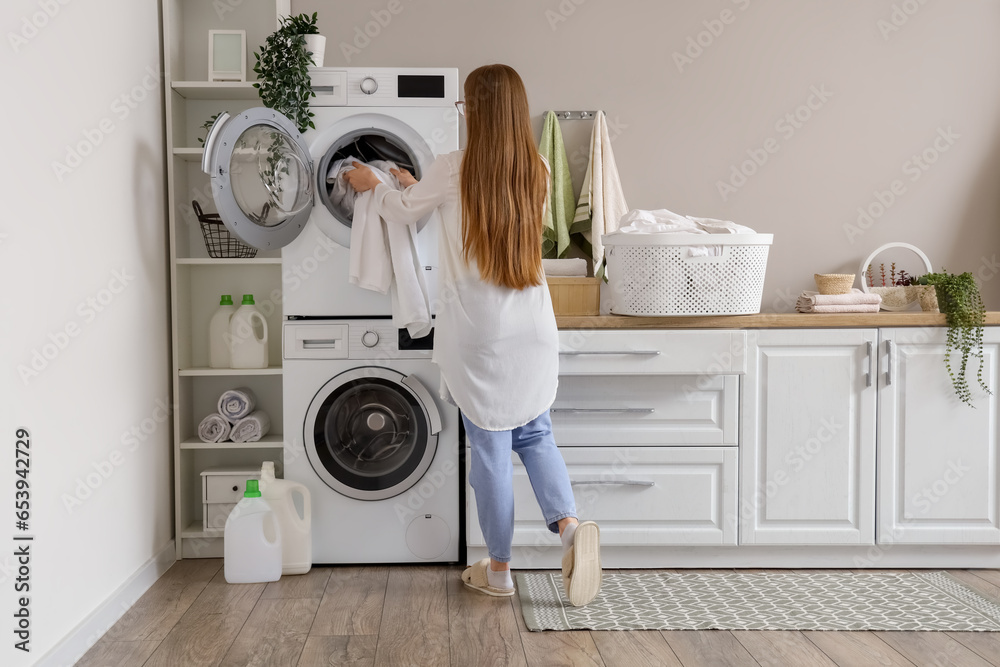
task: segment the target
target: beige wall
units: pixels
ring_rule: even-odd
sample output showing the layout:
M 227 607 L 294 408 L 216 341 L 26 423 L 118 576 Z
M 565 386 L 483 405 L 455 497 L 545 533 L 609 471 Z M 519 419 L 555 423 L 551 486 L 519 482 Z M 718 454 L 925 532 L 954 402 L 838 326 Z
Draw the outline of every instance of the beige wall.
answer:
M 675 2 L 575 0 L 507 0 L 501 2 L 374 0 L 332 4 L 313 0 L 292 0 L 293 12 L 318 12 L 321 31 L 328 37 L 326 66 L 458 66 L 461 78 L 478 65 L 501 61 L 518 69 L 526 83 L 538 132 L 546 109 L 604 109 L 617 132 L 614 147 L 628 204 L 634 208 L 667 208 L 680 213 L 730 219 L 774 235 L 762 310 L 789 311 L 798 291 L 813 288 L 813 272 L 853 272 L 874 247 L 899 240 L 921 247 L 937 269 L 978 272 L 989 309 L 1000 309 L 1000 193 L 1000 4 L 992 0 L 894 0 L 807 2 L 788 0 L 724 0 Z M 591 122 L 563 121 L 562 127 L 579 189 Z M 718 188 L 754 151 L 757 156 L 770 138 L 768 159 L 734 191 L 723 197 Z M 879 209 L 877 191 L 890 206 L 865 229 L 857 225 L 859 207 Z M 705 46 L 678 65 L 677 56 L 700 39 Z M 934 163 L 919 167 L 911 158 L 926 151 Z M 797 111 L 804 120 L 796 125 L 782 119 Z M 369 22 L 370 43 L 356 38 Z M 342 44 L 356 49 L 345 56 Z

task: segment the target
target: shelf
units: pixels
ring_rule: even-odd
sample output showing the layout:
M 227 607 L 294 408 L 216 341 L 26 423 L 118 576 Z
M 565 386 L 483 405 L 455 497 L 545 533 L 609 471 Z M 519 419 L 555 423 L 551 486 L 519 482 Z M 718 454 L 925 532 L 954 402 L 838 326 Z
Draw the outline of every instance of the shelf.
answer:
M 175 262 L 179 265 L 281 265 L 281 257 L 256 257 L 254 258 L 177 258 Z
M 203 377 L 212 376 L 218 377 L 233 376 L 282 375 L 282 366 L 268 366 L 270 367 L 259 369 L 221 369 L 217 368 L 201 367 L 182 368 L 177 371 L 180 376 L 199 376 Z
M 188 525 L 181 533 L 181 538 L 220 538 L 224 537 L 224 529 L 206 530 L 203 529 L 203 523 L 200 519 Z
M 253 82 L 220 82 L 198 81 L 176 81 L 171 83 L 172 89 L 186 99 L 209 100 L 250 99 L 259 99 L 258 91 L 253 86 Z
M 283 448 L 284 444 L 283 435 L 279 434 L 269 434 L 257 442 L 237 443 L 229 441 L 218 443 L 208 443 L 196 438 L 190 438 L 181 442 L 180 449 L 201 450 L 223 450 L 264 449 Z
M 174 156 L 188 162 L 192 162 L 201 163 L 204 153 L 204 148 L 194 148 L 184 147 L 182 148 L 174 148 L 172 152 Z

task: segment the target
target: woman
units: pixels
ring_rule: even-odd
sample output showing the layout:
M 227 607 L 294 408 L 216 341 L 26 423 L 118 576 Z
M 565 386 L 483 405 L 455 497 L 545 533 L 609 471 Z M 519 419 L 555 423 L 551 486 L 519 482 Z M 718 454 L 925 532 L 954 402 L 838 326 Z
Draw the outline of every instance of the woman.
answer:
M 462 577 L 468 587 L 496 597 L 515 594 L 509 568 L 514 520 L 511 451 L 519 453 L 549 529 L 560 534 L 564 552 L 562 563 L 564 586 L 572 605 L 588 604 L 600 589 L 599 529 L 593 521 L 579 524 L 567 470 L 554 441 L 548 409 L 555 397 L 558 375 L 558 337 L 554 315 L 541 264 L 542 220 L 547 190 L 547 168 L 535 147 L 524 84 L 514 70 L 504 65 L 488 65 L 472 71 L 465 81 L 465 101 L 457 104 L 467 123 L 467 149 L 438 157 L 419 183 L 407 171 L 391 170 L 406 190 L 398 191 L 382 183 L 370 170 L 358 163 L 343 176 L 358 193 L 372 188 L 380 215 L 387 220 L 412 223 L 439 207 L 442 223 L 440 240 L 441 288 L 436 307 L 434 358 L 442 373 L 441 395 L 460 408 L 471 448 L 470 483 L 475 490 L 480 524 L 491 556 L 466 569 Z

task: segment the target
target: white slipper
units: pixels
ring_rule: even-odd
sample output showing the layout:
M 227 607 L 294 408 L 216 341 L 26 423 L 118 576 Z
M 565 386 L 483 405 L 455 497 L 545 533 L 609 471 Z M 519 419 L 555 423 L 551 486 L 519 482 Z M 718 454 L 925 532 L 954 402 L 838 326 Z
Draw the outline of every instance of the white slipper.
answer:
M 575 606 L 586 605 L 594 599 L 600 590 L 602 571 L 600 557 L 600 533 L 598 525 L 592 521 L 586 521 L 579 524 L 573 537 L 573 543 L 564 555 L 562 561 L 563 583 L 570 603 Z
M 463 572 L 462 579 L 466 586 L 472 589 L 491 596 L 500 597 L 506 597 L 513 596 L 516 591 L 512 588 L 507 589 L 494 587 L 489 585 L 487 571 L 490 564 L 490 558 L 485 558 L 470 566 Z

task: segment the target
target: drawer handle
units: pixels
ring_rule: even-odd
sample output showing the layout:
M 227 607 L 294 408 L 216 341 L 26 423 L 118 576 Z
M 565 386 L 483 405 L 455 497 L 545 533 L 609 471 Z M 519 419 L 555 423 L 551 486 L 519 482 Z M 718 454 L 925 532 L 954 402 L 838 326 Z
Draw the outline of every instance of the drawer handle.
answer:
M 650 414 L 654 412 L 654 408 L 551 408 L 550 413 L 595 413 L 600 414 L 619 413 L 642 414 Z
M 340 339 L 304 339 L 302 342 L 302 348 L 306 350 L 315 349 L 336 349 L 340 343 Z
M 599 351 L 577 350 L 559 350 L 560 355 L 574 356 L 581 355 L 618 355 L 641 356 L 652 356 L 661 354 L 660 350 L 617 350 Z
M 571 480 L 571 486 L 586 485 L 617 485 L 628 486 L 651 487 L 655 486 L 654 481 L 628 480 L 622 480 L 618 481 L 612 480 Z

